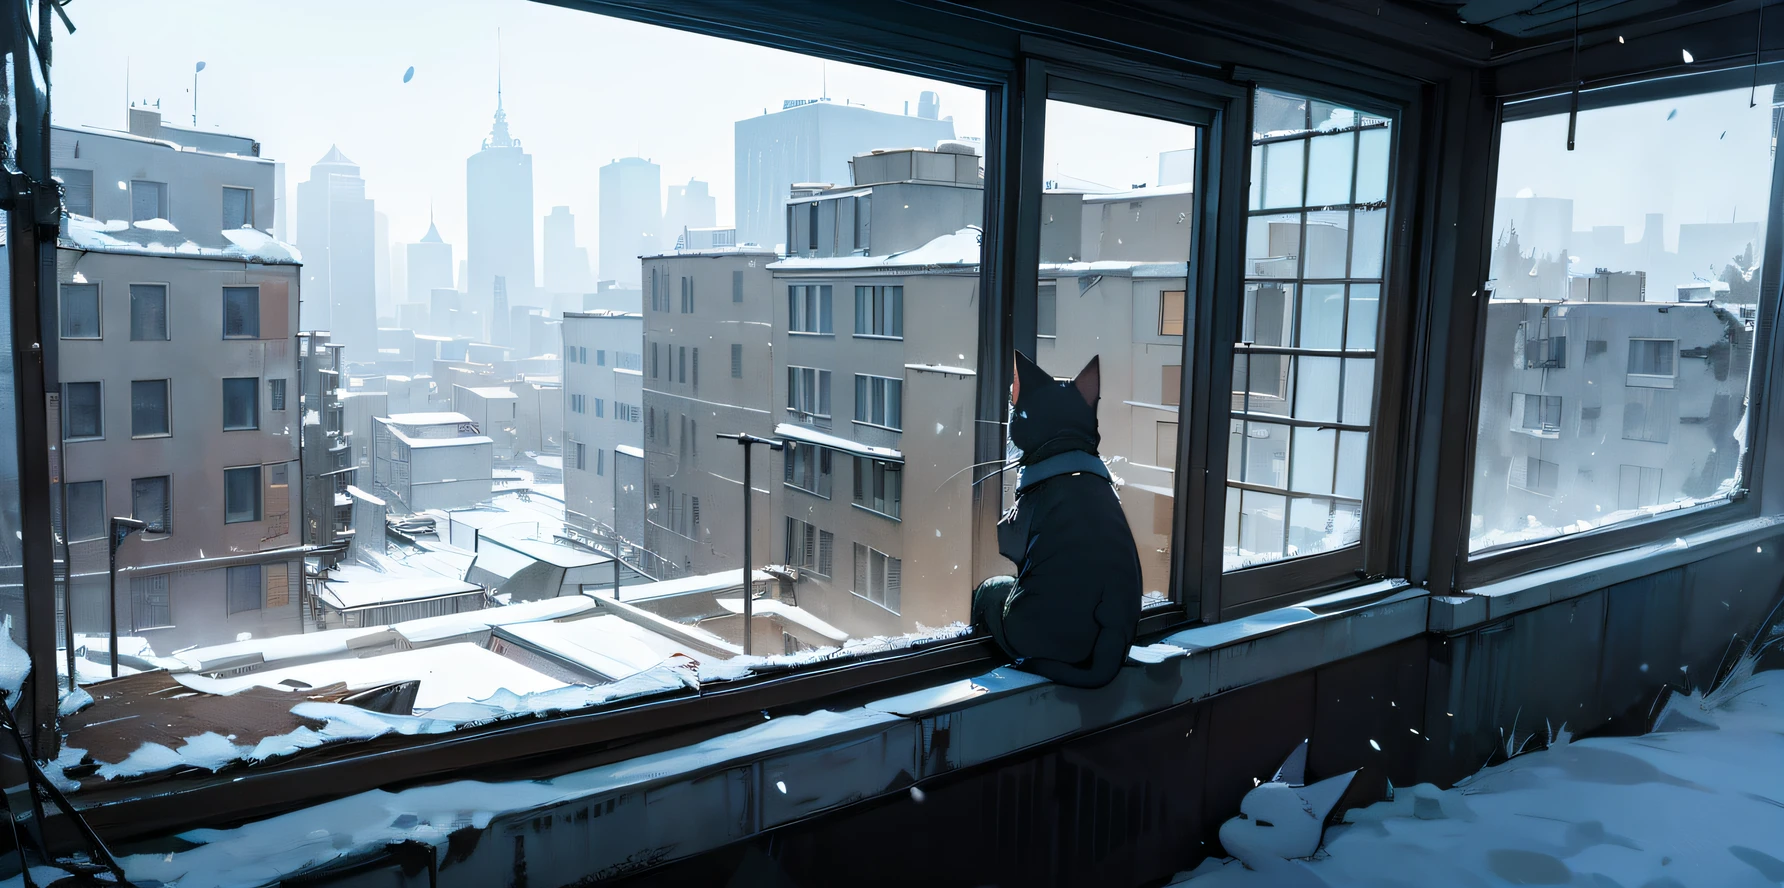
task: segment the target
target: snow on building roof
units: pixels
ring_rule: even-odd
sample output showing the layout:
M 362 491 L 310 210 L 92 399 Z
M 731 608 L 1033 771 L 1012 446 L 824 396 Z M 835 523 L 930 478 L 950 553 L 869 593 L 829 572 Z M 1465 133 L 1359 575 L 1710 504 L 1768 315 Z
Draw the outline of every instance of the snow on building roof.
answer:
M 770 264 L 767 268 L 776 271 L 823 270 L 866 270 L 904 268 L 975 268 L 980 262 L 982 233 L 978 228 L 968 227 L 938 237 L 915 249 L 883 256 L 847 256 L 810 258 L 792 257 Z
M 485 701 L 503 689 L 521 695 L 562 688 L 566 684 L 471 643 L 457 643 L 362 658 L 333 659 L 232 678 L 218 679 L 189 675 L 176 676 L 176 680 L 193 690 L 226 696 L 254 686 L 290 691 L 305 690 L 343 682 L 351 692 L 409 680 L 420 681 L 414 710 L 421 712 L 451 703 Z M 301 682 L 306 688 L 286 683 Z
M 642 371 L 633 369 L 623 368 L 614 368 L 613 373 L 619 375 L 635 376 L 642 377 Z
M 324 582 L 324 588 L 317 596 L 324 604 L 342 610 L 481 593 L 482 587 L 459 580 L 429 575 L 410 575 L 391 576 L 365 571 L 369 576 L 357 574 L 345 579 L 339 577 L 337 568 L 337 575 Z
M 461 413 L 449 411 L 440 411 L 436 412 L 417 412 L 393 414 L 384 418 L 392 424 L 417 426 L 455 425 L 469 423 L 473 420 Z
M 618 680 L 645 670 L 678 653 L 686 653 L 685 645 L 614 615 L 602 615 L 589 618 L 562 622 L 535 622 L 499 627 L 498 632 L 609 680 Z
M 1170 262 L 1115 260 L 1100 260 L 1092 262 L 1046 263 L 1040 265 L 1041 276 L 1061 276 L 1126 275 L 1136 278 L 1159 277 L 1185 277 L 1187 273 L 1187 262 Z
M 849 638 L 849 634 L 799 607 L 774 599 L 761 599 L 752 602 L 752 614 L 760 616 L 777 617 L 810 630 L 839 644 Z M 734 614 L 743 614 L 743 598 L 725 598 L 716 600 L 719 605 Z
M 486 436 L 472 436 L 448 438 L 414 438 L 398 430 L 392 428 L 391 432 L 411 448 L 423 449 L 493 444 L 493 439 Z
M 630 445 L 625 445 L 616 445 L 615 450 L 620 453 L 629 456 L 642 459 L 645 455 L 643 449 Z
M 582 594 L 538 600 L 460 613 L 425 618 L 394 624 L 391 628 L 412 646 L 422 647 L 447 639 L 457 638 L 498 626 L 561 619 L 592 611 L 596 606 L 592 600 Z
M 902 453 L 895 449 L 863 444 L 791 423 L 781 423 L 776 425 L 775 432 L 777 436 L 869 457 L 903 462 Z
M 482 536 L 482 543 L 504 547 L 538 561 L 562 568 L 576 568 L 608 563 L 611 559 L 607 556 L 575 548 L 566 544 L 510 536 L 499 532 Z M 480 546 L 479 562 L 487 549 Z
M 936 364 L 904 364 L 905 369 L 909 370 L 941 373 L 965 376 L 976 376 L 976 370 L 969 368 Z
M 230 242 L 228 247 L 203 247 L 190 240 L 173 238 L 161 235 L 178 234 L 169 223 L 162 230 L 138 224 L 147 233 L 134 233 L 131 224 L 120 220 L 102 221 L 72 214 L 64 217 L 57 247 L 94 252 L 163 256 L 174 256 L 233 261 L 245 261 L 268 265 L 301 265 L 301 254 L 296 247 L 279 241 L 262 232 L 251 229 L 222 230 L 219 235 Z
M 741 569 L 706 574 L 685 576 L 673 579 L 621 587 L 625 601 L 632 602 L 661 597 L 719 591 L 741 588 Z M 752 571 L 752 583 L 768 583 L 774 579 L 772 575 L 760 570 Z
M 387 627 L 363 627 L 248 640 L 192 649 L 174 654 L 172 658 L 181 662 L 191 672 L 208 672 L 282 662 L 296 662 L 334 657 L 355 656 L 357 651 L 394 643 L 398 636 Z
M 351 497 L 363 499 L 378 506 L 386 506 L 387 504 L 385 500 L 370 493 L 356 486 L 349 484 L 346 489 L 346 493 Z
M 1193 193 L 1193 183 L 1186 182 L 1168 185 L 1148 186 L 1115 192 L 1083 192 L 1084 203 L 1141 200 L 1150 197 L 1189 195 Z
M 459 386 L 485 399 L 515 399 L 519 397 L 509 388 L 492 386 Z

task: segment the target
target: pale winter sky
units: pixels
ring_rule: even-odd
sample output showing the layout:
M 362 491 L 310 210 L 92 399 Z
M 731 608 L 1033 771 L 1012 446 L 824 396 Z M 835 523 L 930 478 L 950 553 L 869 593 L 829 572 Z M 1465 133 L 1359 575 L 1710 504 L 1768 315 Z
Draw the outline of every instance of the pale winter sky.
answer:
M 623 21 L 521 0 L 88 0 L 69 9 L 79 31 L 57 37 L 53 111 L 56 123 L 124 128 L 127 66 L 130 99 L 160 101 L 165 120 L 190 126 L 194 64 L 207 63 L 199 79 L 199 125 L 258 139 L 264 156 L 285 162 L 288 197 L 333 143 L 360 166 L 370 195 L 389 218 L 392 245 L 415 241 L 425 232 L 431 200 L 441 232 L 462 259 L 465 240 L 465 162 L 489 132 L 496 99 L 498 27 L 501 31 L 504 102 L 512 132 L 533 156 L 536 223 L 555 205 L 568 205 L 576 216 L 578 241 L 595 254 L 598 168 L 616 157 L 637 155 L 660 163 L 665 187 L 696 177 L 711 183 L 721 225 L 732 222 L 733 121 L 779 107 L 783 99 L 827 95 L 898 114 L 925 89 L 941 93 L 941 114 L 954 117 L 959 136 L 984 136 L 984 96 L 977 90 Z M 1095 122 L 1073 108 L 1079 127 L 1049 127 L 1048 169 L 1118 187 L 1156 180 L 1158 151 L 1189 146 L 1181 129 L 1146 120 Z M 287 202 L 286 223 L 295 225 L 295 208 Z
M 1566 151 L 1566 113 L 1507 124 L 1502 137 L 1497 195 L 1504 198 L 1523 195 L 1574 199 L 1573 230 L 1582 231 L 1597 225 L 1624 225 L 1629 241 L 1641 239 L 1645 213 L 1665 213 L 1668 248 L 1676 248 L 1678 226 L 1683 223 L 1765 221 L 1771 178 L 1772 87 L 1762 85 L 1751 99 L 1748 88 L 1580 112 L 1574 152 Z

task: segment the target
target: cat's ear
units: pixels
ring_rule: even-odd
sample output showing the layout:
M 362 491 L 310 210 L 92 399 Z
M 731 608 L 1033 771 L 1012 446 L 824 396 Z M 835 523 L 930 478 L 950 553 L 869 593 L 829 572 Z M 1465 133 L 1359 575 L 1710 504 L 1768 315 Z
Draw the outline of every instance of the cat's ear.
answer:
M 1094 408 L 1100 397 L 1100 356 L 1093 356 L 1072 382 L 1074 386 L 1082 396 L 1088 405 Z
M 1015 353 L 1015 371 L 1012 388 L 1011 403 L 1017 403 L 1020 399 L 1020 392 L 1025 388 L 1037 389 L 1053 380 L 1046 372 L 1019 350 Z

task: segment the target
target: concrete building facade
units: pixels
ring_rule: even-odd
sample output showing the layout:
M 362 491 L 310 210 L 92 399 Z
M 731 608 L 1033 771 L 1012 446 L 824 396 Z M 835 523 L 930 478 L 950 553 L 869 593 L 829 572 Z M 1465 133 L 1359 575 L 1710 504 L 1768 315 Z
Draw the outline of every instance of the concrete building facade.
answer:
M 643 442 L 643 404 L 636 381 L 644 358 L 639 350 L 643 337 L 643 318 L 637 313 L 600 311 L 566 313 L 561 327 L 564 343 L 561 380 L 562 449 L 566 522 L 594 539 L 610 532 L 615 520 L 615 449 L 621 447 L 640 448 Z
M 636 287 L 642 279 L 640 256 L 660 252 L 659 236 L 663 218 L 660 166 L 644 158 L 628 157 L 617 159 L 599 169 L 599 275 L 601 279 L 614 281 L 621 287 Z
M 357 165 L 332 145 L 330 151 L 312 167 L 310 178 L 297 186 L 298 222 L 298 245 L 304 255 L 304 297 L 302 329 L 329 331 L 333 343 L 343 346 L 347 361 L 373 361 L 376 345 L 375 254 L 375 204 L 365 195 L 365 184 Z

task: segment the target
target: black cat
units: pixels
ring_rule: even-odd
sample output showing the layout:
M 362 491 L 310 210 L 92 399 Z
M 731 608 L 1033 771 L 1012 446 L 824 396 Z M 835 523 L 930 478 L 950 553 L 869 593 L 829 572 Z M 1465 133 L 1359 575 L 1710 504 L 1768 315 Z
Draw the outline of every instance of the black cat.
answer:
M 1097 451 L 1100 440 L 1095 412 L 1100 392 L 1100 360 L 1093 357 L 1073 381 L 1057 381 L 1018 351 L 1011 395 L 1010 441 L 1020 452 L 1015 506 L 997 526 L 1000 552 L 1018 567 L 1017 577 L 994 577 L 981 583 L 973 595 L 973 625 L 986 629 L 1018 666 L 1059 683 L 1077 687 L 1101 687 L 1114 679 L 1135 637 L 1143 582 L 1136 545 L 1108 473 Z

